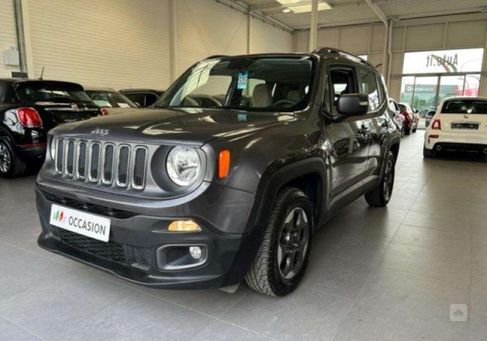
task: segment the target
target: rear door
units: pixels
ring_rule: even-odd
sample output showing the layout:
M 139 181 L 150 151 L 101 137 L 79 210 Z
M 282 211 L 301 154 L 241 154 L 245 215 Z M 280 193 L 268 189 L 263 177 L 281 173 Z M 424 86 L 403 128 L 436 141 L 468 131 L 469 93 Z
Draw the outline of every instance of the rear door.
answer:
M 487 134 L 487 100 L 471 98 L 472 99 L 455 99 L 447 100 L 443 103 L 439 117 L 441 124 L 441 130 L 445 132 L 468 134 Z

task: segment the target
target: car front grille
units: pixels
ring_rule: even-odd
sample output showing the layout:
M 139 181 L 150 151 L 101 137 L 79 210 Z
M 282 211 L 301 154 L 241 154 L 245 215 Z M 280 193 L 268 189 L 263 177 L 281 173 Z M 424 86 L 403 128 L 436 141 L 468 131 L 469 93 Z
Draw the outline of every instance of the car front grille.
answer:
M 117 145 L 109 142 L 91 141 L 69 138 L 65 139 L 61 138 L 54 141 L 56 150 L 55 159 L 55 169 L 56 173 L 70 179 L 92 183 L 130 189 L 141 190 L 145 187 L 148 154 L 147 149 L 142 146 L 134 146 L 126 144 Z
M 59 236 L 61 241 L 75 249 L 110 261 L 122 264 L 126 264 L 127 262 L 124 250 L 123 245 L 117 243 L 111 242 L 106 243 L 59 228 L 58 230 Z

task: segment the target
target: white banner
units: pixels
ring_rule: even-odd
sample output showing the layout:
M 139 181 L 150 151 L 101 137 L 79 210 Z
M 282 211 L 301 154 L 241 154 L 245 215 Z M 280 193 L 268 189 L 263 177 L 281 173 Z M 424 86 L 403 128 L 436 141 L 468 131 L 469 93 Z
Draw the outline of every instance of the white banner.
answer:
M 53 204 L 51 207 L 50 224 L 66 230 L 92 238 L 108 243 L 110 231 L 110 219 L 60 206 Z

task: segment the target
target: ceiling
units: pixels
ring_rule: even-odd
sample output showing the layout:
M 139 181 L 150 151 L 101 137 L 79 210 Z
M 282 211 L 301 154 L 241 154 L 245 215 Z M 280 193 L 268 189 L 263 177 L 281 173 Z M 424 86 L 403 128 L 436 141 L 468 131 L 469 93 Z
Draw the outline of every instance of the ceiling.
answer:
M 389 18 L 394 19 L 406 19 L 444 15 L 483 12 L 487 12 L 487 0 L 372 0 L 373 4 L 377 5 L 380 10 Z M 378 17 L 364 0 L 325 0 L 332 8 L 331 10 L 321 11 L 319 13 L 318 23 L 320 27 L 348 25 L 375 22 L 379 21 Z M 276 0 L 245 0 L 241 2 L 253 7 L 251 8 L 282 23 L 293 29 L 305 29 L 309 27 L 310 19 L 310 13 L 282 13 L 286 7 Z M 311 0 L 299 0 L 300 4 L 310 4 Z

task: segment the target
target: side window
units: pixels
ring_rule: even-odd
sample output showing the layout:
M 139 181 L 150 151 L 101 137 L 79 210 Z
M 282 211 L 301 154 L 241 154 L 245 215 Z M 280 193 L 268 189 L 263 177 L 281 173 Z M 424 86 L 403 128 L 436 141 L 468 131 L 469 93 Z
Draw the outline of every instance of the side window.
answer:
M 355 93 L 354 73 L 353 69 L 342 68 L 331 69 L 329 74 L 331 87 L 331 93 L 333 112 L 336 113 L 336 109 L 339 97 L 343 94 Z
M 150 93 L 149 93 L 145 95 L 145 106 L 149 106 L 153 104 L 157 101 L 158 98 L 157 95 Z
M 380 103 L 380 99 L 379 90 L 376 77 L 375 72 L 362 68 L 357 68 L 357 75 L 359 88 L 359 92 L 362 93 L 367 94 L 369 98 L 369 111 L 373 111 L 379 108 Z

